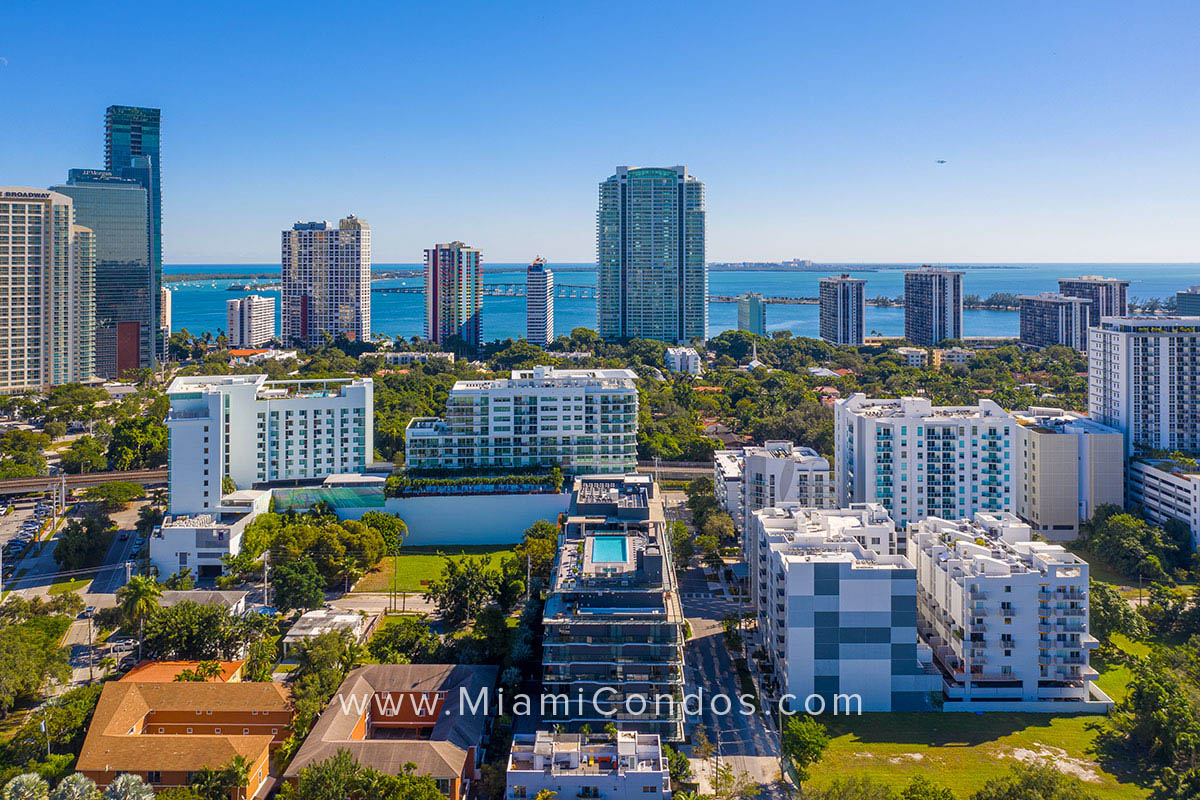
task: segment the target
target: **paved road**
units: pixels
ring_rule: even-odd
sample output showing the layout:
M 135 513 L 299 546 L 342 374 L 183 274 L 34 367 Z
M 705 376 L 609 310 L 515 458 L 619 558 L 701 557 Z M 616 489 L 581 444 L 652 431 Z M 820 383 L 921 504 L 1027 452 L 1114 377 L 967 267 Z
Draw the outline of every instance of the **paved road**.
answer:
M 721 586 L 708 582 L 702 569 L 693 566 L 681 577 L 680 586 L 684 611 L 693 632 L 685 650 L 689 693 L 704 693 L 700 713 L 688 716 L 689 734 L 699 724 L 704 724 L 709 741 L 718 746 L 722 763 L 728 763 L 737 771 L 747 772 L 764 784 L 768 795 L 780 789 L 773 785 L 779 776 L 778 737 L 759 714 L 742 714 L 738 696 L 742 694 L 733 657 L 724 642 L 722 621 L 726 615 L 737 613 L 744 608 L 740 602 L 729 598 Z M 701 791 L 709 791 L 705 766 L 697 762 L 695 772 L 701 780 Z M 724 714 L 724 701 L 717 701 L 715 709 L 711 699 L 715 695 L 729 695 L 732 713 Z

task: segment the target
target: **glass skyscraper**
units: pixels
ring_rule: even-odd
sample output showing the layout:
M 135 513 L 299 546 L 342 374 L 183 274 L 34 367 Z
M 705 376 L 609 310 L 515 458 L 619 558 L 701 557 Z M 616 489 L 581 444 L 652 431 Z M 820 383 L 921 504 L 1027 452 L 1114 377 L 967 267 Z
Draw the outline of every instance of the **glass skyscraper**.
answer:
M 707 338 L 707 268 L 705 252 L 705 219 L 704 184 L 689 174 L 685 165 L 666 168 L 617 167 L 614 175 L 600 184 L 597 223 L 598 259 L 598 324 L 600 334 L 609 339 L 640 337 L 678 343 Z
M 143 342 L 140 360 L 142 366 L 153 366 L 164 349 L 163 334 L 158 324 L 159 316 L 158 307 L 162 282 L 162 218 L 161 185 L 160 109 L 125 106 L 109 106 L 105 118 L 105 168 L 115 175 L 136 180 L 148 193 L 150 256 L 150 274 L 148 322 L 148 339 Z
M 52 187 L 53 191 L 72 198 L 76 222 L 91 229 L 95 236 L 95 374 L 105 378 L 118 378 L 128 371 L 150 366 L 150 353 L 158 325 L 152 317 L 151 288 L 154 284 L 150 247 L 148 192 L 137 180 L 117 176 L 106 170 L 71 169 L 66 184 Z

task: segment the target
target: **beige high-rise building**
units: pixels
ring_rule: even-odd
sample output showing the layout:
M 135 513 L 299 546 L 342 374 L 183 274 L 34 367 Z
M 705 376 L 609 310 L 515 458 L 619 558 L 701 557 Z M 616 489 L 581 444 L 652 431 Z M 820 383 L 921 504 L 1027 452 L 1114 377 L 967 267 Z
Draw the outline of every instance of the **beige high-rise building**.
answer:
M 75 224 L 72 199 L 59 193 L 27 187 L 0 187 L 0 392 L 43 391 L 53 385 L 88 380 L 94 373 L 94 284 L 95 238 L 91 229 Z
M 1053 408 L 1034 407 L 1022 412 L 1014 412 L 1019 470 L 1017 484 L 1017 514 L 1048 541 L 1069 541 L 1078 537 L 1079 521 L 1090 519 L 1098 506 L 1108 503 L 1124 505 L 1124 444 L 1121 432 L 1076 413 Z
M 291 229 L 282 232 L 281 256 L 282 274 L 282 339 L 285 345 L 315 346 L 321 344 L 326 333 L 335 339 L 345 338 L 351 341 L 369 341 L 371 336 L 370 229 L 366 222 L 350 215 L 334 226 L 327 221 L 296 222 Z

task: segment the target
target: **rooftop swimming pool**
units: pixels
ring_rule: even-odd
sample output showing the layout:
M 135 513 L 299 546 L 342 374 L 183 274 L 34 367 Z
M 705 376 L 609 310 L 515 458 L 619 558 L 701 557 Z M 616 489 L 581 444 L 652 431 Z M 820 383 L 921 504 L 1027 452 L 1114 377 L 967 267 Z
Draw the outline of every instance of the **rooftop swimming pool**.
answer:
M 628 551 L 627 538 L 623 536 L 608 535 L 592 536 L 592 563 L 609 563 L 626 562 L 628 558 Z

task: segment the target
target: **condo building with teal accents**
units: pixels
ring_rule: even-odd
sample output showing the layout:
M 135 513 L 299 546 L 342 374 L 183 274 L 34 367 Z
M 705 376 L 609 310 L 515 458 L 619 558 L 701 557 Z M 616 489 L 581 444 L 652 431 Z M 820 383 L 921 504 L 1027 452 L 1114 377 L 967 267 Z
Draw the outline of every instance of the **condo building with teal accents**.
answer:
M 621 167 L 600 185 L 597 224 L 598 262 L 598 330 L 605 339 L 647 338 L 680 344 L 707 337 L 707 269 L 705 245 L 706 218 L 704 186 L 682 166 L 663 168 Z

